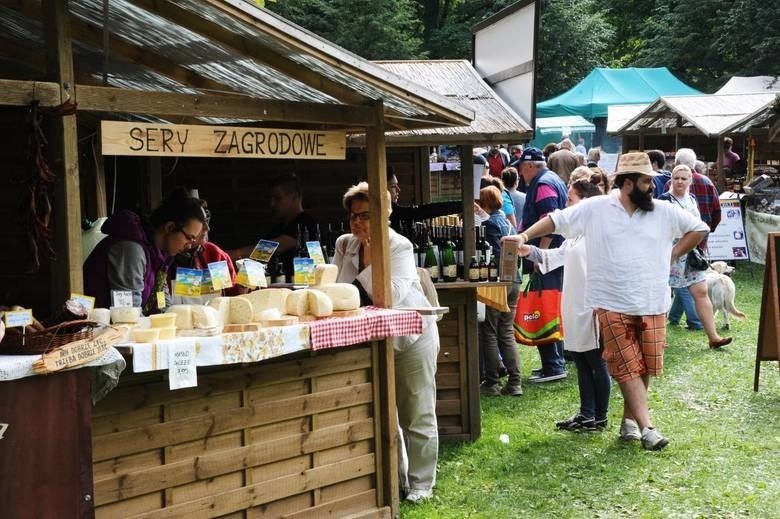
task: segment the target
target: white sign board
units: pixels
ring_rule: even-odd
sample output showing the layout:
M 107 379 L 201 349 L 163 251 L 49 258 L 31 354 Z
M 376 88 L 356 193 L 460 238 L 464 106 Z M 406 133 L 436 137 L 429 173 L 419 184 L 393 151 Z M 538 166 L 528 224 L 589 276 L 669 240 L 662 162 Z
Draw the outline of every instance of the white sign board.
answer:
M 721 198 L 721 220 L 714 232 L 710 233 L 707 240 L 708 256 L 711 261 L 722 260 L 726 261 L 741 260 L 748 260 L 748 247 L 739 198 Z

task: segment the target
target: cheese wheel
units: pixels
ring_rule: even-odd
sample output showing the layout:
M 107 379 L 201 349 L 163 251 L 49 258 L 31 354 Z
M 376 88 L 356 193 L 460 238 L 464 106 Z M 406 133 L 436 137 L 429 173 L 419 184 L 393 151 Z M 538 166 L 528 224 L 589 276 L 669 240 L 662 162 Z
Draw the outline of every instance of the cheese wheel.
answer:
M 338 268 L 336 265 L 328 264 L 322 264 L 320 265 L 316 265 L 315 270 L 315 286 L 319 286 L 323 285 L 336 283 L 338 276 Z
M 309 313 L 318 317 L 325 317 L 333 314 L 334 307 L 332 301 L 326 294 L 319 290 L 313 289 L 307 291 L 308 295 Z
M 196 329 L 208 329 L 218 327 L 224 324 L 220 321 L 220 314 L 218 310 L 210 306 L 198 305 L 192 305 L 192 315 L 193 327 Z
M 226 297 L 217 297 L 207 302 L 207 306 L 215 309 L 218 313 L 219 317 L 219 322 L 223 325 L 230 324 L 230 298 Z
M 301 290 L 296 290 L 289 294 L 286 300 L 286 313 L 292 315 L 300 316 L 308 314 L 309 302 L 308 289 L 303 289 Z
M 329 297 L 332 302 L 333 310 L 338 311 L 348 311 L 360 308 L 360 296 L 359 291 L 356 286 L 346 283 L 334 283 L 320 286 L 316 289 L 321 291 Z
M 292 290 L 284 288 L 268 288 L 251 292 L 245 295 L 239 296 L 248 300 L 252 303 L 254 314 L 254 320 L 259 322 L 261 312 L 271 309 L 277 310 L 280 315 L 286 313 L 286 300 Z
M 247 324 L 253 321 L 253 306 L 250 301 L 241 297 L 233 297 L 229 299 L 230 303 L 229 314 L 229 322 L 232 324 Z
M 164 315 L 171 314 L 175 314 L 175 321 L 174 325 L 179 329 L 184 330 L 188 330 L 193 329 L 192 305 L 172 305 Z

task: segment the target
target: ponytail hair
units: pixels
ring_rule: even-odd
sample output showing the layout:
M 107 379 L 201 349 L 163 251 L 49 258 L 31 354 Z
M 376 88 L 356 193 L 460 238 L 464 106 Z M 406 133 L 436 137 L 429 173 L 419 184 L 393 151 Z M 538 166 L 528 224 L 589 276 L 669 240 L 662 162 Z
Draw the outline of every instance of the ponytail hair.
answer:
M 201 200 L 190 196 L 186 188 L 182 187 L 178 187 L 171 191 L 163 201 L 150 215 L 149 221 L 153 229 L 157 229 L 169 222 L 173 222 L 177 228 L 184 228 L 190 220 L 197 220 L 206 226 L 209 222 Z

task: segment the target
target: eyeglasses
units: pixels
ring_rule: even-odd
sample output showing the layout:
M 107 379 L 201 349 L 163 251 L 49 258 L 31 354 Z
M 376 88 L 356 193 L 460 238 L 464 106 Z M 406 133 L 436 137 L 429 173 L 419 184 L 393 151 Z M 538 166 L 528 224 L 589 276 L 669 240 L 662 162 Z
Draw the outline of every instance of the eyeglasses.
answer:
M 364 222 L 369 220 L 370 218 L 370 214 L 367 210 L 366 212 L 356 213 L 351 213 L 350 211 L 349 217 L 349 221 L 352 222 L 358 220 Z
M 181 228 L 177 230 L 182 233 L 189 242 L 193 242 L 197 241 L 198 237 L 198 236 L 189 234 L 182 228 Z

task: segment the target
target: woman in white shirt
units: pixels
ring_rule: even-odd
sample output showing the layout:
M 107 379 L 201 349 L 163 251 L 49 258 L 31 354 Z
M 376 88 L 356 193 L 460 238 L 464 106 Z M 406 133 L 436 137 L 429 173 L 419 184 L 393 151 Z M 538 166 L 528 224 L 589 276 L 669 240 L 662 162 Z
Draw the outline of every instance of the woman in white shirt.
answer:
M 423 316 L 423 334 L 394 338 L 396 403 L 400 430 L 399 455 L 401 485 L 407 500 L 415 503 L 430 498 L 435 481 L 438 450 L 438 434 L 436 416 L 436 395 L 435 378 L 439 339 L 435 316 Z M 343 198 L 343 206 L 348 211 L 351 234 L 341 235 L 336 242 L 333 263 L 339 266 L 338 282 L 356 284 L 364 297 L 372 298 L 371 246 L 368 183 L 362 182 L 347 191 Z M 389 247 L 392 306 L 427 307 L 431 306 L 422 289 L 417 272 L 412 244 L 404 237 L 389 228 Z

